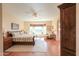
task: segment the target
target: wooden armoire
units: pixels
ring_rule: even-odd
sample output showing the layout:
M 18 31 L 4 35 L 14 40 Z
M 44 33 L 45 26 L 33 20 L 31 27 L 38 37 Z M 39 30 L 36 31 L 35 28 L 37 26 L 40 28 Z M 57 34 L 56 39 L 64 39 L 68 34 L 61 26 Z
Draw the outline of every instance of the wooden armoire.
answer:
M 60 35 L 61 45 L 60 50 L 61 48 L 61 56 L 75 56 L 76 54 L 76 4 L 74 3 L 65 3 L 58 6 L 58 7 L 60 10 Z

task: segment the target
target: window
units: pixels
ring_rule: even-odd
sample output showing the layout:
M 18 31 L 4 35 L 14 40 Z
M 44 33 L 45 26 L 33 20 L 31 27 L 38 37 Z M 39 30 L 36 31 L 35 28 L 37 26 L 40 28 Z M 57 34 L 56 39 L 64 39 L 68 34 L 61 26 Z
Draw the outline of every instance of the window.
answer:
M 32 33 L 34 35 L 41 35 L 46 34 L 46 26 L 30 26 L 30 33 Z

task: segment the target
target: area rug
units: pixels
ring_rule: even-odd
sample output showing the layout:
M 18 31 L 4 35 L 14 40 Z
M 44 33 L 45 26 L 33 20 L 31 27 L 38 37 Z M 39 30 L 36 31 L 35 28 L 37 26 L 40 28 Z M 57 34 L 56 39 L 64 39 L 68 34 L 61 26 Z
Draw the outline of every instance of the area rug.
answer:
M 35 41 L 35 45 L 34 46 L 32 45 L 15 45 L 5 51 L 8 52 L 47 52 L 47 45 L 43 38 L 37 38 Z

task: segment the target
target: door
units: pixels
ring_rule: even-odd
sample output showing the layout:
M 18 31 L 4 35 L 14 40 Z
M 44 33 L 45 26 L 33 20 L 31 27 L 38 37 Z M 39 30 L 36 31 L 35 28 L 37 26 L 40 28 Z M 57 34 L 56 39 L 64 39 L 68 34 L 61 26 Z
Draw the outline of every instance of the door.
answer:
M 61 40 L 60 38 L 61 42 L 61 55 L 64 56 L 75 56 L 76 54 L 76 4 L 74 3 L 66 3 L 64 4 L 63 4 L 57 7 L 61 8 L 60 9 L 60 29 L 61 29 L 60 34 Z

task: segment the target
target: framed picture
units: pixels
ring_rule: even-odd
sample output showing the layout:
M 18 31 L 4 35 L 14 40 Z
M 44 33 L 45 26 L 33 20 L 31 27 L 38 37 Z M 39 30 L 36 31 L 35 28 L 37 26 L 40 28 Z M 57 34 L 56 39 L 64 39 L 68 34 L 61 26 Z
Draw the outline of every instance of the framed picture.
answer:
M 11 23 L 11 29 L 14 30 L 19 30 L 19 24 L 13 23 Z

